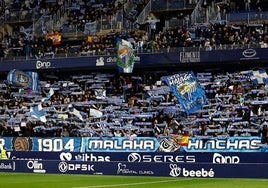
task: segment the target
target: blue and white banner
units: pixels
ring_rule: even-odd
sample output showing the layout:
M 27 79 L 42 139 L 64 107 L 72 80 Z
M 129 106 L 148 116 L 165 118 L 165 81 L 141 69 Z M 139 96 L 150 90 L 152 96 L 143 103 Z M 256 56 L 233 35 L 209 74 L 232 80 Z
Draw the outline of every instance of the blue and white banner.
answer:
M 202 152 L 213 153 L 217 152 L 221 153 L 226 152 L 242 152 L 247 153 L 256 152 L 262 153 L 268 151 L 268 146 L 261 144 L 261 137 L 240 137 L 216 138 L 206 138 L 208 137 L 200 138 L 190 137 L 187 146 L 179 146 L 173 138 L 173 140 L 164 138 L 159 139 L 152 137 L 138 137 L 133 139 L 129 139 L 126 137 L 118 137 L 120 138 L 112 137 L 77 137 L 49 138 L 27 137 L 0 137 L 0 148 L 4 145 L 6 145 L 8 151 L 27 151 L 62 152 L 121 152 L 119 153 L 128 152 L 151 152 L 160 153 L 162 152 L 171 153 L 169 152 L 178 153 L 184 152 L 189 153 L 193 152 L 195 153 Z
M 26 71 L 22 71 L 14 69 L 10 71 L 7 76 L 7 81 L 8 83 L 16 86 L 21 87 L 25 89 L 30 89 L 34 91 L 37 91 L 38 89 L 38 74 L 35 72 Z
M 49 138 L 29 137 L 1 137 L 0 140 L 0 149 L 4 144 L 6 147 L 8 152 L 16 151 L 20 151 L 18 152 L 25 151 L 31 151 L 58 152 L 62 151 L 75 152 L 80 152 L 82 139 L 81 137 L 73 138 L 69 137 L 57 138 Z
M 204 104 L 206 104 L 207 98 L 206 100 L 205 92 L 199 83 L 198 79 L 197 79 L 192 71 L 191 72 L 181 73 L 169 76 L 166 76 L 162 78 L 167 84 L 170 88 L 171 90 L 177 98 L 183 109 L 187 114 L 189 114 L 201 109 Z
M 122 137 L 118 138 L 114 137 L 110 138 L 106 137 L 77 137 L 49 138 L 27 137 L 2 137 L 0 140 L 0 147 L 6 145 L 8 151 L 36 151 L 57 152 L 61 151 L 70 152 L 154 152 L 158 150 L 159 144 L 156 138 L 150 137 L 143 137 L 131 139 L 131 140 L 126 137 Z

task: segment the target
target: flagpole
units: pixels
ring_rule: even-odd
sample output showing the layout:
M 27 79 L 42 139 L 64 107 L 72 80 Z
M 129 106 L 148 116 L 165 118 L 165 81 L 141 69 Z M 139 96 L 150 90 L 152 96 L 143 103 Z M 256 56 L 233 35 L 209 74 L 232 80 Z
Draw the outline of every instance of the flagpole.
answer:
M 102 35 L 102 26 L 103 28 L 102 21 L 103 21 L 102 14 L 101 15 L 101 29 L 100 30 Z

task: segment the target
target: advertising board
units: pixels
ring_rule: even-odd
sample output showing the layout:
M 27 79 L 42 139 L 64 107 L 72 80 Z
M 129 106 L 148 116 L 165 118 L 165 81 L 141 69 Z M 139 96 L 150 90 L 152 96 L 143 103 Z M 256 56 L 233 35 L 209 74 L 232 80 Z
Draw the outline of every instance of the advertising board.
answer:
M 217 153 L 217 152 L 208 153 L 204 153 L 188 152 L 179 153 L 169 152 L 171 153 L 163 152 L 158 153 L 154 152 L 139 152 L 141 153 L 133 152 L 123 152 L 119 154 L 114 152 L 46 152 L 24 151 L 13 151 L 8 153 L 9 155 L 9 159 L 14 160 L 34 160 L 38 161 L 47 160 L 73 161 L 98 162 L 115 162 L 122 161 L 120 162 L 141 163 L 199 163 L 229 164 L 254 163 L 268 163 L 268 152 L 264 153 L 258 152 L 254 153 L 232 152 Z
M 222 50 L 202 51 L 198 51 L 194 50 L 192 51 L 186 52 L 182 49 L 175 52 L 168 52 L 170 53 L 162 52 L 150 54 L 136 54 L 135 59 L 135 67 L 144 66 L 156 65 L 163 64 L 174 64 L 197 63 L 207 63 L 211 62 L 216 64 L 221 62 L 250 61 L 263 60 L 267 60 L 268 58 L 267 52 L 268 48 L 250 48 L 246 49 L 238 49 Z M 47 58 L 35 60 L 23 60 L 21 59 L 17 61 L 6 62 L 2 62 L 0 67 L 0 71 L 9 71 L 13 69 L 26 70 L 42 70 L 61 69 L 91 67 L 98 67 L 100 66 L 117 68 L 117 60 L 115 56 L 107 55 L 102 56 L 96 56 L 78 57 L 56 58 Z
M 197 163 L 147 163 L 143 162 L 139 163 L 127 162 L 95 162 L 73 161 L 57 161 L 53 160 L 49 161 L 25 160 L 17 160 L 13 161 L 7 160 L 6 163 L 14 163 L 15 168 L 10 168 L 15 172 L 35 173 L 76 174 L 107 175 L 116 175 L 139 176 L 150 176 L 175 177 L 187 177 L 194 178 L 192 177 L 203 178 L 268 178 L 268 164 L 249 164 L 229 164 Z M 0 168 L 1 173 L 2 172 L 7 170 L 4 168 Z

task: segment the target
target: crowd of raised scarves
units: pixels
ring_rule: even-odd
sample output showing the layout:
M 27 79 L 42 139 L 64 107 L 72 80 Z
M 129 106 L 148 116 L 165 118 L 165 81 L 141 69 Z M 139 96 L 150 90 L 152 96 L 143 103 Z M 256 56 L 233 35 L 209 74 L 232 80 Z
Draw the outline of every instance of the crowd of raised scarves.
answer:
M 0 90 L 1 115 L 0 136 L 73 137 L 131 137 L 167 137 L 186 134 L 193 137 L 221 137 L 242 136 L 246 137 L 255 136 L 261 137 L 263 143 L 267 143 L 267 90 L 265 82 L 248 76 L 248 71 L 229 73 L 208 73 L 196 72 L 195 74 L 206 94 L 207 102 L 200 110 L 187 115 L 182 109 L 177 99 L 166 84 L 160 78 L 172 74 L 164 71 L 127 74 L 107 73 L 71 74 L 52 75 L 44 74 L 39 77 L 39 89 L 35 91 L 8 84 L 5 79 L 1 81 Z M 41 104 L 45 117 L 45 121 L 36 116 L 32 116 L 31 110 L 36 104 Z

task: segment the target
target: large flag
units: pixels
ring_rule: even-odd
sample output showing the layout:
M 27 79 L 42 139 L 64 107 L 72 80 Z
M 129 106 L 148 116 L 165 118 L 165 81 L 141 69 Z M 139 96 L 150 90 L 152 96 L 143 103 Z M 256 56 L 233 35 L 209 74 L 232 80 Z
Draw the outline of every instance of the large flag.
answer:
M 166 76 L 162 78 L 167 84 L 178 100 L 181 105 L 182 109 L 188 114 L 189 114 L 201 109 L 204 104 L 206 104 L 207 100 L 205 94 L 205 92 L 201 86 L 198 80 L 195 76 L 193 72 L 191 71 L 192 72 L 181 73 L 169 76 Z
M 47 121 L 46 118 L 46 113 L 42 107 L 42 104 L 41 103 L 38 105 L 30 108 L 30 115 L 35 118 L 39 120 L 40 121 L 45 123 Z
M 123 39 L 117 38 L 116 51 L 117 64 L 118 66 L 119 72 L 124 73 L 132 73 L 134 66 L 135 60 L 135 56 L 133 47 L 131 43 Z
M 21 87 L 25 89 L 30 89 L 34 91 L 38 90 L 38 74 L 36 72 L 26 71 L 26 72 L 14 69 L 10 71 L 7 76 L 7 82 L 10 84 Z

